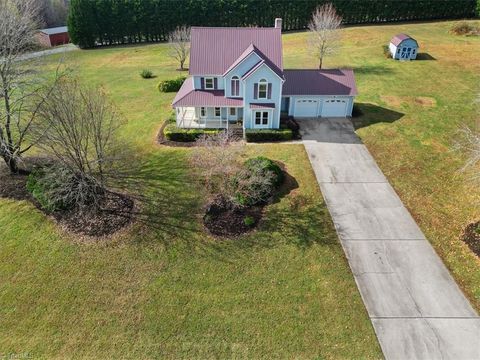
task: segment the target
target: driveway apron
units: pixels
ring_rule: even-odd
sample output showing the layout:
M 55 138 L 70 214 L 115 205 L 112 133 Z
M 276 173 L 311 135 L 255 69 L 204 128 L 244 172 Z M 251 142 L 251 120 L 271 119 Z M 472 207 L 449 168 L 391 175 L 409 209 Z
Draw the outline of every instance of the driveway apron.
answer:
M 300 120 L 303 142 L 360 292 L 386 359 L 480 359 L 480 319 L 453 279 L 428 241 L 381 171 L 365 146 L 357 136 L 349 119 L 340 118 Z

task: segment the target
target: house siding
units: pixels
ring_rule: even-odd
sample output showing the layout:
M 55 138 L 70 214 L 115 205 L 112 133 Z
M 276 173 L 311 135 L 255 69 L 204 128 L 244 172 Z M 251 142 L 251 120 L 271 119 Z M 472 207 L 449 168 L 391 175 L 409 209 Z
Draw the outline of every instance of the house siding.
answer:
M 280 122 L 280 112 L 282 88 L 282 81 L 268 66 L 264 65 L 260 67 L 246 79 L 244 81 L 244 90 L 243 95 L 245 104 L 244 109 L 244 128 L 253 128 L 254 126 L 252 119 L 252 109 L 250 109 L 250 104 L 255 103 L 275 103 L 275 108 L 271 110 L 272 113 L 268 128 L 279 128 Z M 262 79 L 267 80 L 267 83 L 271 83 L 272 88 L 271 93 L 271 99 L 255 99 L 254 92 L 254 86 Z
M 193 76 L 194 89 L 202 89 L 201 78 L 206 78 L 206 77 L 210 78 L 210 77 L 214 78 L 214 83 L 218 84 L 217 85 L 217 90 L 223 90 L 224 88 L 224 82 L 222 77 L 220 76 L 211 76 L 207 75 L 203 76 Z M 215 80 L 216 78 L 216 82 Z
M 240 80 L 244 74 L 260 61 L 260 58 L 254 53 L 252 53 L 226 75 L 224 79 L 224 83 L 225 93 L 227 97 L 232 96 L 231 89 L 231 79 L 236 75 Z M 243 92 L 243 83 L 244 82 L 240 81 L 240 86 L 239 97 Z

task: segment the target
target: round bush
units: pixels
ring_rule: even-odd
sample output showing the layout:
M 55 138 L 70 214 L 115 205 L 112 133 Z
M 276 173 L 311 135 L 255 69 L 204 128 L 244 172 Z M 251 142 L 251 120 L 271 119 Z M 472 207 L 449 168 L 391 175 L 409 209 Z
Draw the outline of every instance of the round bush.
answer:
M 284 174 L 280 167 L 272 160 L 262 156 L 253 158 L 249 159 L 245 162 L 246 168 L 252 171 L 254 170 L 258 171 L 259 170 L 263 172 L 263 173 L 270 172 L 274 173 L 273 184 L 278 187 L 284 180 Z
M 142 70 L 140 74 L 142 78 L 147 79 L 153 78 L 153 72 L 151 70 L 145 69 L 143 70 Z

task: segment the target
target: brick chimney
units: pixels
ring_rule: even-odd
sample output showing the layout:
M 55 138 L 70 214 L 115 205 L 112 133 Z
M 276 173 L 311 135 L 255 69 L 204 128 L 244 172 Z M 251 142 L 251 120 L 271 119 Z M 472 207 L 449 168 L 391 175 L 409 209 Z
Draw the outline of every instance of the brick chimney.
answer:
M 282 18 L 276 18 L 275 21 L 275 28 L 283 29 L 282 28 Z

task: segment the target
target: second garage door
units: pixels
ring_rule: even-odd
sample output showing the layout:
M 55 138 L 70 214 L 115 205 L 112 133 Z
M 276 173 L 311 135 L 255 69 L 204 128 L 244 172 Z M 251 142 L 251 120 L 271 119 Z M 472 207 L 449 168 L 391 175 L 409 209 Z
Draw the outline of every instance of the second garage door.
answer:
M 328 99 L 323 102 L 323 104 L 321 114 L 322 117 L 345 117 L 346 115 L 347 105 L 347 101 L 346 100 L 336 99 Z
M 317 115 L 318 104 L 318 100 L 308 99 L 297 99 L 295 105 L 295 107 L 294 116 L 299 117 L 316 117 Z

